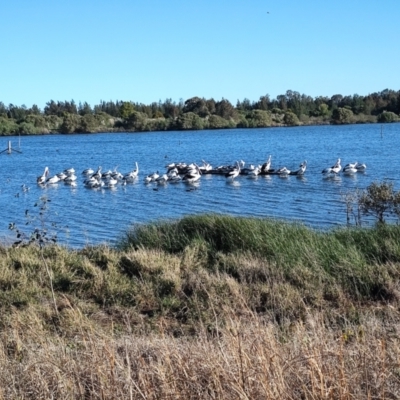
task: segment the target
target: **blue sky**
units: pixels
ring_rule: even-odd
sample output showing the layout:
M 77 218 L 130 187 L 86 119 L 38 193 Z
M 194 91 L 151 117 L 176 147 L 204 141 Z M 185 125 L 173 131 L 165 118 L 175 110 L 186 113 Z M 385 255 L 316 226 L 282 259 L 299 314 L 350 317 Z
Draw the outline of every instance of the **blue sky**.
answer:
M 356 93 L 362 95 L 386 89 L 400 90 L 400 0 L 339 0 L 333 1 L 299 0 L 204 0 L 196 2 L 185 0 L 71 0 L 67 1 L 41 0 L 12 0 L 0 4 L 1 22 L 0 101 L 7 104 L 44 107 L 48 101 L 73 100 L 77 103 L 86 101 L 93 106 L 103 100 L 124 100 L 148 104 L 169 98 L 177 102 L 194 96 L 230 100 L 233 104 L 245 98 L 255 101 L 267 93 L 273 98 L 290 90 L 313 96 L 351 95 Z

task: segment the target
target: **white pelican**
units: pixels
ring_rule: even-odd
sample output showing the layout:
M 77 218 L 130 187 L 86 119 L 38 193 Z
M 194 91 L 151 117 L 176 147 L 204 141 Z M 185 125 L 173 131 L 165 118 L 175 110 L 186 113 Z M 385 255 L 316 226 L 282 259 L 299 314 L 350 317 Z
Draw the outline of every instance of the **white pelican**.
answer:
M 75 174 L 75 169 L 73 168 L 67 168 L 69 169 L 65 169 L 63 172 L 67 175 Z
M 114 187 L 118 184 L 118 180 L 114 178 L 111 176 L 109 176 L 105 181 L 105 186 L 109 188 L 113 188 Z
M 341 160 L 339 157 L 335 164 L 331 167 L 326 168 L 321 172 L 326 176 L 334 174 L 332 175 L 334 175 L 338 174 L 341 170 L 342 169 L 341 164 Z
M 55 175 L 51 177 L 46 180 L 46 183 L 49 184 L 54 184 L 59 182 L 60 180 L 60 178 L 56 175 Z
M 37 184 L 41 184 L 40 185 L 45 183 L 48 175 L 49 173 L 49 168 L 46 166 L 44 170 L 44 172 L 41 176 L 37 177 Z
M 92 176 L 84 181 L 84 186 L 88 188 L 98 188 L 103 186 L 104 184 L 104 182 L 100 181 Z
M 177 168 L 175 167 L 173 168 L 168 170 L 167 174 L 169 178 L 174 177 L 178 175 L 179 177 L 179 172 Z
M 102 168 L 103 167 L 99 166 L 96 172 L 92 174 L 91 178 L 96 178 L 94 179 L 100 180 L 102 176 L 101 172 Z
M 344 166 L 342 171 L 344 175 L 353 175 L 357 172 L 356 165 L 357 167 L 357 162 L 353 163 L 350 163 Z
M 105 172 L 104 171 L 101 175 L 101 178 L 106 180 L 107 179 L 112 176 L 113 171 L 109 170 Z
M 249 178 L 254 178 L 258 176 L 261 171 L 262 166 L 261 165 L 257 165 L 259 166 L 255 167 L 249 171 L 248 172 L 247 174 Z
M 77 180 L 77 176 L 74 174 L 70 174 L 72 175 L 67 176 L 64 180 L 65 183 L 70 184 L 76 181 Z
M 176 175 L 172 175 L 168 176 L 168 182 L 173 183 L 177 183 L 181 182 L 182 179 L 180 175 L 178 174 L 174 174 Z
M 287 177 L 291 172 L 290 170 L 285 167 L 281 167 L 283 168 L 279 168 L 276 172 L 279 176 L 283 177 Z
M 226 173 L 225 176 L 227 179 L 232 181 L 240 174 L 241 166 L 239 166 L 243 163 L 244 166 L 244 162 L 242 160 L 241 163 L 237 162 L 235 167 Z
M 358 163 L 357 161 L 356 166 L 357 172 L 364 172 L 367 168 L 366 164 L 364 163 Z
M 212 170 L 212 168 L 211 164 L 210 164 L 204 160 L 202 160 L 202 164 L 203 163 L 199 168 L 202 172 L 207 172 L 211 170 Z
M 57 175 L 60 180 L 64 180 L 66 179 L 68 175 L 66 174 L 64 173 L 66 172 L 60 172 L 62 173 L 58 173 Z
M 136 168 L 130 172 L 124 175 L 124 179 L 126 179 L 128 181 L 132 181 L 138 177 L 139 169 L 138 164 L 139 163 L 135 162 Z
M 91 168 L 88 168 L 82 171 L 82 175 L 84 175 L 88 176 L 94 174 L 95 171 Z
M 261 172 L 266 173 L 270 170 L 271 166 L 271 155 L 269 155 L 269 157 L 267 161 L 263 164 L 261 168 Z
M 169 179 L 168 175 L 166 173 L 158 177 L 155 181 L 157 184 L 166 184 Z
M 295 175 L 300 176 L 304 175 L 305 172 L 307 167 L 307 161 L 305 160 L 299 165 L 299 169 L 297 171 L 291 172 L 291 175 Z
M 196 164 L 194 164 L 194 168 L 190 168 L 183 178 L 182 180 L 187 183 L 193 183 L 198 181 L 201 177 L 201 172 L 199 168 Z
M 146 176 L 144 180 L 146 182 L 144 183 L 149 183 L 155 181 L 159 176 L 159 175 L 158 171 Z

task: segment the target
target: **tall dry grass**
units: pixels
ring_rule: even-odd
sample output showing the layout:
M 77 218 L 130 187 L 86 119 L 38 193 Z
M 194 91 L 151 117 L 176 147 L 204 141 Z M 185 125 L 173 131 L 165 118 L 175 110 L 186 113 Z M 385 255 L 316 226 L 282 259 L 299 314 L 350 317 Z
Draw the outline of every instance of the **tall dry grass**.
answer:
M 336 330 L 326 327 L 323 316 L 318 313 L 308 314 L 306 323 L 296 322 L 290 326 L 290 332 L 284 333 L 274 324 L 266 324 L 253 314 L 244 319 L 233 316 L 226 324 L 213 335 L 202 329 L 195 337 L 174 337 L 162 332 L 163 320 L 158 321 L 160 333 L 147 335 L 105 334 L 73 308 L 67 308 L 65 313 L 71 314 L 77 329 L 74 337 L 46 334 L 37 328 L 38 321 L 30 321 L 31 326 L 23 325 L 29 321 L 15 321 L 11 330 L 1 335 L 0 352 L 0 398 L 58 399 L 165 399 L 169 398 L 186 399 L 365 399 L 397 399 L 400 395 L 399 339 L 397 328 L 390 333 L 372 316 L 362 323 L 355 326 L 349 324 L 345 330 Z
M 186 217 L 179 221 L 145 226 L 131 232 L 118 249 L 103 246 L 72 250 L 56 246 L 40 249 L 35 247 L 15 248 L 0 247 L 0 399 L 126 399 L 202 398 L 219 399 L 391 399 L 400 398 L 400 255 L 399 226 L 325 232 L 315 232 L 302 226 L 262 220 L 213 216 Z

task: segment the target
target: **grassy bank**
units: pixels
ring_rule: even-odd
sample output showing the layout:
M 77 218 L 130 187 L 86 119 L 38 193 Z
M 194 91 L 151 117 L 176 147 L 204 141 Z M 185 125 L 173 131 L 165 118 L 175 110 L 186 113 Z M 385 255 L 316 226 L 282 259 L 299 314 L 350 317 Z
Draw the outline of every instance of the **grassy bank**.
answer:
M 0 370 L 0 398 L 248 398 L 397 398 L 400 394 L 399 340 L 400 272 L 400 227 L 390 225 L 372 229 L 344 229 L 327 232 L 318 232 L 299 225 L 259 219 L 205 215 L 186 217 L 180 220 L 133 227 L 120 241 L 118 248 L 87 247 L 78 251 L 55 247 L 0 248 Z

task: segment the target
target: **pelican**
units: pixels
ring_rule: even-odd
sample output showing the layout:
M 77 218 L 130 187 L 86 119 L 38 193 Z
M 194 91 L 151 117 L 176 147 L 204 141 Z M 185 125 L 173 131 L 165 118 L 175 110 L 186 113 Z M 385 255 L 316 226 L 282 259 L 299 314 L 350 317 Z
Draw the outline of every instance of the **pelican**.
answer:
M 90 177 L 84 181 L 84 186 L 88 188 L 98 188 L 104 185 L 104 182 L 100 181 L 94 177 Z
M 179 172 L 177 168 L 175 167 L 173 168 L 168 170 L 167 174 L 169 178 L 176 177 L 174 176 L 179 176 Z
M 357 162 L 353 163 L 350 163 L 344 166 L 342 171 L 344 175 L 354 175 L 357 171 L 357 167 L 356 169 L 357 163 Z
M 226 173 L 225 176 L 227 179 L 233 181 L 240 173 L 241 169 L 241 163 L 243 163 L 242 165 L 244 165 L 244 162 L 242 160 L 240 164 L 239 162 L 236 163 L 236 167 L 235 167 Z
M 211 164 L 210 164 L 204 160 L 202 160 L 202 164 L 199 168 L 203 174 L 203 172 L 207 172 L 211 170 L 212 170 L 212 168 Z
M 119 172 L 117 170 L 118 167 L 115 167 L 111 174 L 111 177 L 114 179 L 118 180 L 122 180 L 124 176 Z
M 262 166 L 260 165 L 258 165 L 258 166 L 254 168 L 249 171 L 248 172 L 247 174 L 249 178 L 256 178 L 259 174 L 261 171 Z
M 44 170 L 44 172 L 41 176 L 37 177 L 37 184 L 41 184 L 40 185 L 45 183 L 48 175 L 49 173 L 49 168 L 46 166 Z
M 111 176 L 109 176 L 105 181 L 105 186 L 109 188 L 113 188 L 114 187 L 118 184 L 118 180 L 114 178 Z
M 199 168 L 196 164 L 194 164 L 194 168 L 190 168 L 185 175 L 182 180 L 187 183 L 193 183 L 198 181 L 201 177 L 201 172 Z
M 74 183 L 77 179 L 77 176 L 74 174 L 70 174 L 72 175 L 67 176 L 64 180 L 65 183 L 70 184 Z
M 290 170 L 285 167 L 281 167 L 283 168 L 279 168 L 276 172 L 279 176 L 283 177 L 287 177 L 291 172 Z
M 84 175 L 88 176 L 94 174 L 95 171 L 91 168 L 88 168 L 82 171 L 82 175 Z
M 149 175 L 145 177 L 144 181 L 146 182 L 144 183 L 149 183 L 156 180 L 159 176 L 158 170 L 157 172 L 153 172 L 155 173 Z
M 177 183 L 181 182 L 182 179 L 180 175 L 176 174 L 174 175 L 169 175 L 168 178 L 168 182 L 173 183 Z
M 67 168 L 69 169 L 65 169 L 63 172 L 67 175 L 75 174 L 75 169 L 73 168 Z
M 124 174 L 124 179 L 130 182 L 137 178 L 138 177 L 139 169 L 137 161 L 136 163 L 135 161 L 136 169 L 133 170 L 125 175 Z
M 59 182 L 60 180 L 60 178 L 56 175 L 52 176 L 52 177 L 47 179 L 46 182 L 46 183 L 50 184 L 54 184 Z
M 307 167 L 307 161 L 305 160 L 299 165 L 299 169 L 297 171 L 291 172 L 291 175 L 295 175 L 300 176 L 304 175 L 305 172 Z
M 338 174 L 341 170 L 342 169 L 341 164 L 341 160 L 339 157 L 335 164 L 331 167 L 326 168 L 321 172 L 326 176 L 334 174 L 332 175 L 334 175 Z
M 57 175 L 60 180 L 64 180 L 70 175 L 65 174 L 65 172 L 60 172 L 62 173 L 58 173 Z
M 356 165 L 357 172 L 366 172 L 364 171 L 368 168 L 367 167 L 365 163 L 361 163 L 361 164 L 357 162 Z
M 96 172 L 91 175 L 91 179 L 92 178 L 99 180 L 100 180 L 102 176 L 101 172 L 102 168 L 103 167 L 99 166 Z
M 269 155 L 269 157 L 267 161 L 263 164 L 261 168 L 261 172 L 266 173 L 270 170 L 271 166 L 271 155 Z
M 113 172 L 114 171 L 109 170 L 101 174 L 101 178 L 106 180 L 106 179 L 110 178 Z
M 169 179 L 168 175 L 166 173 L 160 176 L 154 181 L 158 184 L 166 184 Z

